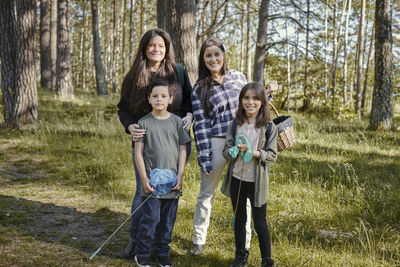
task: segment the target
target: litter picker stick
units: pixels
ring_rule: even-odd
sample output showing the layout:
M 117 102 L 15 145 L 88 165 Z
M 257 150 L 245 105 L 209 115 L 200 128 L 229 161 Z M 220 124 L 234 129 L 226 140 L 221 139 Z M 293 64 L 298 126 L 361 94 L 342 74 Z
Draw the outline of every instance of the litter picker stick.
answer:
M 134 214 L 138 211 L 141 207 L 152 195 L 151 194 L 136 208 L 124 222 L 114 231 L 106 241 L 104 241 L 102 245 L 93 253 L 89 259 L 90 260 L 91 260 L 99 253 L 102 248 L 116 233 L 133 215 Z
M 234 212 L 234 216 L 232 226 L 233 229 L 235 225 L 236 216 L 238 205 L 240 193 L 241 186 L 242 180 L 242 176 L 243 172 L 244 162 L 242 165 L 241 174 L 239 186 L 237 197 L 236 204 Z

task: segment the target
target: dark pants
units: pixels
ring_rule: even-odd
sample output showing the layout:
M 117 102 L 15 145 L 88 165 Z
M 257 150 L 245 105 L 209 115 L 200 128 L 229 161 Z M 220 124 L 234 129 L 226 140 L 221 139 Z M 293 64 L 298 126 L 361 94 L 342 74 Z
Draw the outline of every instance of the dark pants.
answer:
M 172 240 L 172 232 L 176 218 L 178 203 L 178 199 L 165 199 L 149 198 L 142 206 L 143 211 L 139 223 L 138 231 L 135 250 L 135 254 L 139 257 L 150 257 L 153 241 L 156 255 L 159 256 L 169 256 L 170 252 L 170 244 Z M 143 197 L 142 200 L 143 201 L 148 197 Z
M 137 169 L 134 157 L 134 149 L 132 146 L 132 157 L 136 180 L 136 189 L 131 208 L 131 213 L 137 209 L 137 208 L 141 203 L 142 202 L 141 191 L 142 186 L 140 176 Z M 142 215 L 142 208 L 140 208 L 131 218 L 131 222 L 129 231 L 130 233 L 130 242 L 136 243 L 137 235 L 138 231 L 139 221 Z M 186 144 L 187 156 L 187 161 L 191 153 L 191 142 L 190 142 Z
M 266 203 L 260 207 L 254 207 L 254 182 L 249 182 L 241 181 L 238 204 L 235 221 L 234 230 L 236 250 L 236 255 L 243 255 L 245 252 L 245 241 L 246 235 L 245 226 L 247 218 L 246 213 L 246 199 L 249 198 L 251 203 L 251 207 L 254 225 L 256 232 L 258 236 L 260 251 L 262 259 L 271 259 L 271 242 L 266 217 Z M 240 180 L 232 176 L 231 191 L 231 199 L 234 213 L 238 195 Z

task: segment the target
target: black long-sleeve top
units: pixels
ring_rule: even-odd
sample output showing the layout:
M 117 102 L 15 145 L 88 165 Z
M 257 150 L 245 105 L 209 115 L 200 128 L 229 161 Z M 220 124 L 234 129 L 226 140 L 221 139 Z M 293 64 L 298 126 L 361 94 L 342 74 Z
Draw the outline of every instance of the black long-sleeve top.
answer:
M 173 111 L 171 112 L 182 118 L 185 117 L 188 112 L 192 113 L 192 106 L 191 101 L 192 87 L 188 76 L 186 70 L 184 70 L 184 81 L 183 85 L 176 86 L 176 89 L 173 102 L 172 103 Z M 141 108 L 139 112 L 134 112 L 131 108 L 129 104 L 128 99 L 121 97 L 120 101 L 117 106 L 118 106 L 118 112 L 119 118 L 121 122 L 124 127 L 127 134 L 131 134 L 128 130 L 129 125 L 137 123 L 140 119 L 148 113 L 144 110 L 151 110 L 147 101 L 145 102 L 149 106 Z M 131 75 L 127 75 L 123 81 L 122 88 L 126 86 L 131 86 L 134 84 L 134 80 Z M 146 90 L 140 90 L 140 94 L 139 97 L 143 97 L 147 99 Z M 175 80 L 179 81 L 178 76 Z

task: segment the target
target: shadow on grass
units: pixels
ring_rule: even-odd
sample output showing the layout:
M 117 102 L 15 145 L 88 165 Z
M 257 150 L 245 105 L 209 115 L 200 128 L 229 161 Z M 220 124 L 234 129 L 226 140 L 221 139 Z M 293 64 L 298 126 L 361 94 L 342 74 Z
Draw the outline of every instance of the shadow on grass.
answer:
M 87 258 L 81 259 L 85 262 L 89 262 L 89 258 L 96 250 L 118 227 L 128 216 L 127 214 L 115 212 L 105 208 L 99 209 L 94 213 L 77 211 L 75 208 L 66 207 L 10 196 L 0 195 L 0 226 L 10 229 L 14 229 L 26 236 L 30 236 L 39 241 L 50 243 L 55 243 L 74 248 L 87 253 Z M 93 261 L 96 265 L 101 263 L 101 256 L 116 259 L 123 259 L 122 252 L 129 239 L 128 231 L 129 225 L 129 220 L 121 229 L 102 249 Z M 220 259 L 217 255 L 212 255 L 194 256 L 190 254 L 180 255 L 172 250 L 171 255 L 177 266 L 227 266 L 228 262 Z M 183 246 L 187 248 L 191 246 L 191 241 L 177 237 L 173 237 L 173 242 Z M 132 263 L 132 261 L 126 259 L 127 263 Z

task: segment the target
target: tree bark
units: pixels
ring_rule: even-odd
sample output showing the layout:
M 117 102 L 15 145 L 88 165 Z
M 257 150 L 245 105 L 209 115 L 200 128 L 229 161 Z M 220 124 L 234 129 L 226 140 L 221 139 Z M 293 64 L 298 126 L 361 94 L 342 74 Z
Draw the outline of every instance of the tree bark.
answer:
M 16 75 L 15 71 L 16 67 L 16 39 L 15 32 L 16 26 L 15 1 L 0 1 L 0 30 L 2 33 L 2 37 L 0 38 L 1 80 L 0 78 L 2 92 L 3 110 L 5 124 L 11 127 L 14 123 L 13 112 L 15 104 L 15 100 L 14 98 L 16 89 L 15 87 Z
M 259 22 L 257 35 L 257 39 L 255 55 L 254 60 L 254 67 L 253 80 L 260 83 L 264 84 L 264 76 L 263 78 L 264 70 L 264 64 L 266 51 L 267 39 L 267 32 L 268 20 L 269 6 L 270 0 L 262 0 L 259 10 Z
M 4 105 L 4 115 L 6 127 L 17 128 L 23 124 L 37 120 L 38 110 L 37 88 L 35 62 L 36 38 L 36 0 L 25 0 L 23 1 L 1 1 L 0 6 L 0 29 L 3 34 L 5 33 L 5 37 L 1 39 L 1 56 L 2 62 L 1 66 L 2 81 L 1 81 Z
M 130 0 L 130 37 L 129 56 L 130 62 L 129 60 L 129 65 L 131 65 L 133 63 L 134 51 L 135 31 L 135 21 L 133 9 L 135 4 L 134 0 Z
M 365 104 L 366 100 L 367 90 L 368 85 L 369 73 L 370 60 L 373 48 L 373 43 L 375 32 L 375 26 L 373 23 L 369 50 L 367 60 L 367 64 L 365 74 L 363 89 L 362 95 L 361 108 L 361 113 L 365 112 L 364 111 Z
M 358 52 L 357 68 L 356 95 L 356 102 L 355 111 L 360 117 L 361 115 L 361 91 L 362 75 L 363 65 L 364 43 L 364 35 L 365 13 L 365 0 L 362 0 L 361 10 L 361 14 L 359 27 L 358 44 Z
M 246 20 L 247 25 L 246 40 L 246 76 L 247 80 L 250 80 L 252 76 L 251 75 L 251 62 L 250 43 L 250 35 L 251 31 L 250 26 L 251 22 L 250 15 L 250 5 L 251 1 L 249 0 L 247 2 L 247 13 Z
M 87 41 L 88 27 L 88 17 L 86 11 L 87 10 L 86 1 L 84 0 L 82 10 L 83 8 L 83 17 L 82 28 L 82 32 L 81 41 L 82 39 L 81 46 L 81 78 L 80 76 L 82 89 L 86 90 L 86 67 L 87 63 L 86 58 L 86 51 L 87 47 L 86 45 Z
M 108 94 L 107 89 L 102 61 L 101 56 L 101 48 L 99 32 L 98 9 L 98 7 L 97 0 L 92 0 L 91 2 L 92 14 L 92 28 L 94 52 L 95 70 L 97 94 L 100 95 L 106 95 Z
M 57 14 L 58 13 L 57 8 L 57 0 L 50 0 L 51 8 L 50 29 L 50 41 L 51 73 L 51 88 L 53 92 L 56 92 L 56 78 L 57 74 L 56 70 L 57 62 Z
M 306 110 L 309 108 L 310 102 L 309 96 L 308 73 L 308 68 L 309 64 L 308 60 L 309 48 L 309 42 L 310 22 L 310 0 L 307 0 L 307 11 L 306 16 L 307 14 L 306 31 L 306 47 L 305 62 L 304 73 L 304 77 L 303 94 L 304 92 L 302 110 Z
M 344 56 L 343 71 L 343 77 L 344 81 L 343 92 L 343 103 L 346 104 L 347 102 L 347 89 L 348 85 L 347 78 L 348 77 L 347 70 L 348 65 L 347 64 L 347 51 L 348 37 L 349 19 L 351 11 L 352 4 L 352 0 L 349 0 L 348 11 L 347 9 L 346 20 L 345 28 L 344 47 L 344 53 L 343 58 Z
M 165 29 L 171 36 L 176 55 L 176 62 L 183 64 L 192 83 L 197 80 L 197 62 L 198 62 L 196 45 L 195 24 L 195 18 L 196 6 L 194 0 L 187 1 L 183 0 L 173 0 L 169 2 L 168 1 L 158 0 L 157 3 L 157 19 L 158 27 Z
M 393 120 L 393 76 L 392 53 L 392 45 L 393 41 L 392 36 L 392 0 L 376 0 L 375 21 L 375 76 L 371 110 L 369 122 L 369 127 L 374 130 L 378 129 L 389 130 L 393 129 L 394 125 Z
M 72 70 L 71 63 L 70 46 L 69 33 L 68 0 L 58 0 L 58 15 L 57 26 L 58 24 L 57 33 L 57 82 L 56 80 L 57 95 L 62 98 L 66 98 L 69 99 L 74 97 L 72 82 Z
M 50 89 L 51 87 L 51 69 L 50 46 L 50 15 L 48 3 L 48 0 L 41 0 L 40 5 L 40 58 L 41 80 L 41 86 Z

